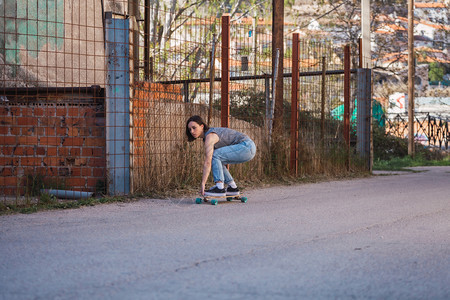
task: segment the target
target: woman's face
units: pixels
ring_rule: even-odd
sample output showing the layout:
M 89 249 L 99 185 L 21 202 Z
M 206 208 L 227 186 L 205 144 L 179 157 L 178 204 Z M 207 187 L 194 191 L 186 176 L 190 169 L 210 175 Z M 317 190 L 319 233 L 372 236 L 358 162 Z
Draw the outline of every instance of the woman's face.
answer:
M 204 125 L 200 125 L 196 122 L 194 121 L 192 121 L 188 123 L 188 128 L 192 136 L 196 139 L 204 135 L 203 134 Z

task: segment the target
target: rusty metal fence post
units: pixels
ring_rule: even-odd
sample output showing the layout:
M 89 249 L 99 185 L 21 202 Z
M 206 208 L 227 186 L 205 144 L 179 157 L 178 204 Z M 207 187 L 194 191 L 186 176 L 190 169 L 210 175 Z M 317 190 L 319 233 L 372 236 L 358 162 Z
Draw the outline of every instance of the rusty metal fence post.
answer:
M 299 74 L 299 33 L 293 33 L 293 43 L 292 66 L 292 76 L 291 99 L 291 138 L 290 165 L 290 169 L 293 175 L 297 176 L 298 172 L 298 135 L 299 125 L 298 102 L 298 96 Z
M 229 63 L 230 51 L 230 15 L 226 14 L 222 16 L 222 63 L 221 90 L 221 127 L 229 127 L 230 103 L 230 73 L 229 71 L 230 67 Z

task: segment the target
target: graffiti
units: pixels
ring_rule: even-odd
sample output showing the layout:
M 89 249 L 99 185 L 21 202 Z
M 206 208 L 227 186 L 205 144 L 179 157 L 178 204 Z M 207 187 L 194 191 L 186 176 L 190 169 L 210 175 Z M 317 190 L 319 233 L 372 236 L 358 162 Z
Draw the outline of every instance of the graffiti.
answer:
M 51 49 L 61 49 L 64 43 L 64 0 L 50 0 L 46 1 L 32 0 L 4 0 L 0 2 L 0 14 L 4 14 L 5 20 L 5 34 L 0 37 L 0 50 L 4 56 L 6 63 L 16 65 L 21 65 L 20 57 L 20 51 L 27 51 L 27 55 L 37 58 L 40 50 L 44 47 Z

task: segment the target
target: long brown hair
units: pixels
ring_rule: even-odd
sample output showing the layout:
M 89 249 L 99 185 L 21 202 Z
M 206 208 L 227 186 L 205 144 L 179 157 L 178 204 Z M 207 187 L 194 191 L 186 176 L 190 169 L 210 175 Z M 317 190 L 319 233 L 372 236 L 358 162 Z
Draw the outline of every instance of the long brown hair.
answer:
M 204 127 L 204 132 L 206 132 L 209 130 L 209 126 L 205 123 L 201 117 L 197 115 L 194 115 L 189 118 L 186 123 L 186 134 L 189 142 L 191 142 L 195 140 L 196 139 L 192 136 L 188 127 L 188 124 L 192 121 L 196 122 L 197 124 L 205 126 Z

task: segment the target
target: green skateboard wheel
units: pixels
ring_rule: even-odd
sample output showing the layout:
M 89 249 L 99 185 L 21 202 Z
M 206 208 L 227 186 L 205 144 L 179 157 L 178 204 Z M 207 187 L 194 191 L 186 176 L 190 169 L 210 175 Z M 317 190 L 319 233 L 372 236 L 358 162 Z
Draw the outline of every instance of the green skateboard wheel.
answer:
M 225 198 L 228 200 L 226 201 L 232 201 L 232 199 L 234 198 L 230 197 Z
M 196 198 L 196 204 L 201 204 L 202 202 L 202 198 Z
M 213 205 L 217 205 L 218 204 L 218 200 L 213 199 L 212 201 L 211 199 L 211 204 Z
M 247 197 L 243 197 L 240 199 L 242 203 L 246 203 L 248 201 Z

